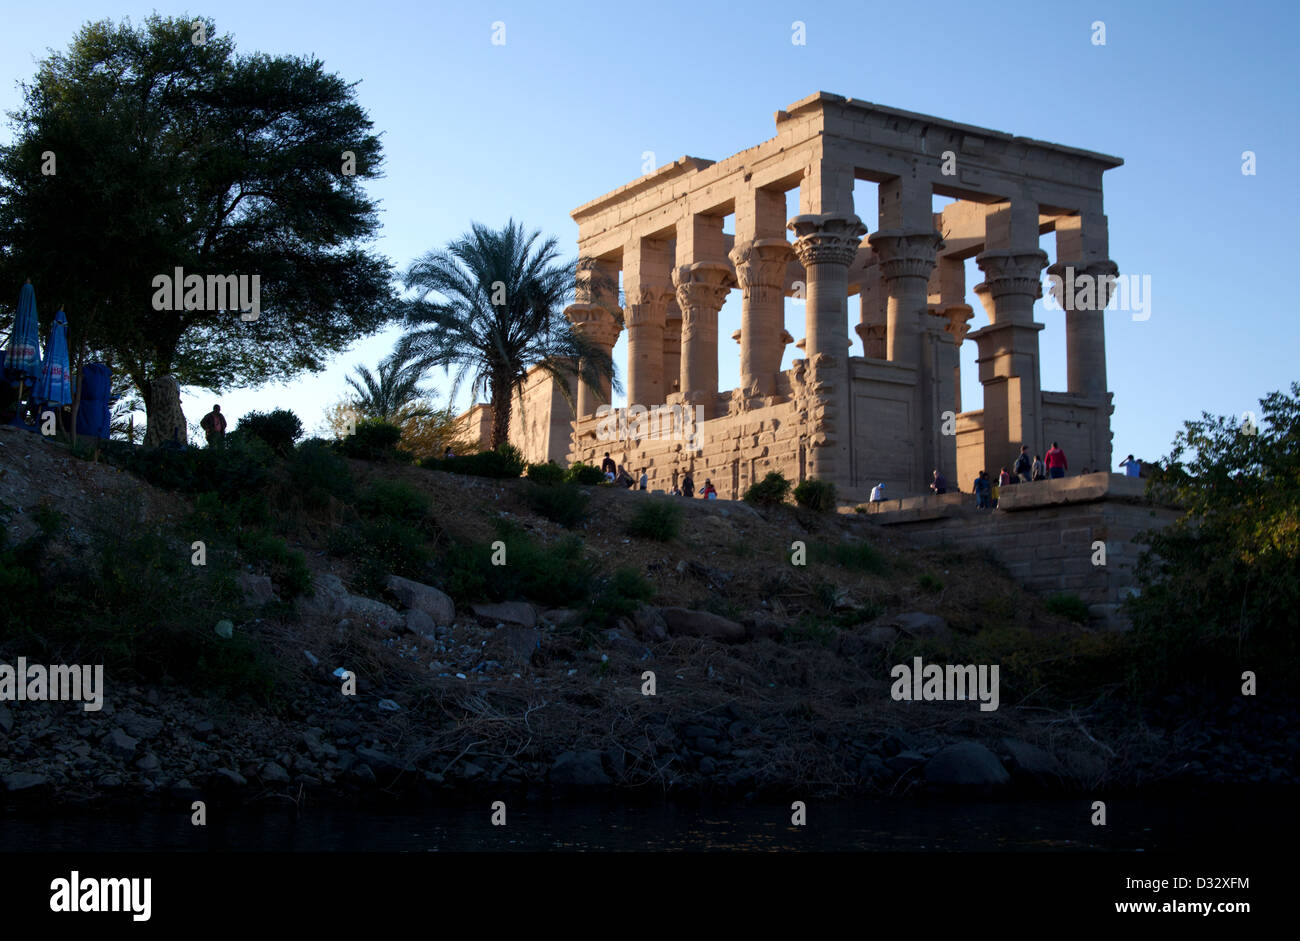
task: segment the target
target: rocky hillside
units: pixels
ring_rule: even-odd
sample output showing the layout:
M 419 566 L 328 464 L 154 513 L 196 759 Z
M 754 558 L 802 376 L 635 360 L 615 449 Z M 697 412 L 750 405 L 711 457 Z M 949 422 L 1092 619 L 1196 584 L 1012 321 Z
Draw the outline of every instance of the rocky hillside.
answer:
M 1259 781 L 1294 781 L 1294 757 L 1268 758 L 1269 720 L 1189 720 L 1187 702 L 1140 710 L 1120 695 L 1107 672 L 1112 640 L 1050 613 L 983 556 L 916 548 L 858 517 L 586 487 L 581 519 L 561 527 L 531 482 L 460 476 L 390 463 L 338 460 L 329 473 L 349 487 L 309 501 L 295 459 L 271 468 L 265 519 L 212 522 L 243 497 L 214 500 L 156 488 L 119 466 L 74 457 L 63 444 L 0 427 L 0 510 L 6 521 L 9 567 L 44 534 L 36 591 L 67 591 L 69 574 L 91 565 L 106 533 L 142 532 L 179 559 L 215 525 L 207 566 L 142 580 L 131 598 L 158 596 L 121 627 L 137 645 L 182 623 L 201 655 L 162 665 L 108 657 L 104 709 L 88 713 L 77 703 L 0 703 L 0 776 L 10 800 L 187 802 L 201 794 L 273 802 L 619 795 L 619 800 L 707 794 L 734 797 L 904 795 L 951 788 L 996 793 L 1019 789 L 1068 790 L 1235 776 L 1242 765 Z M 1000 664 L 1000 707 L 982 712 L 977 702 L 895 702 L 889 670 L 916 656 L 927 662 Z M 0 661 L 81 662 L 99 647 L 9 619 L 0 630 Z M 210 667 L 238 644 L 259 683 L 216 688 L 187 678 L 192 664 Z M 647 538 L 646 505 L 678 507 L 676 535 Z M 190 609 L 187 578 L 226 578 L 233 589 Z

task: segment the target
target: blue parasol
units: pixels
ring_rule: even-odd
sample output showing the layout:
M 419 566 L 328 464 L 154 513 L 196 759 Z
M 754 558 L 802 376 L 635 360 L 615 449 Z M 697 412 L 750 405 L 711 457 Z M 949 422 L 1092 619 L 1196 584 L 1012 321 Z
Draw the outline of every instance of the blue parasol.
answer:
M 45 351 L 44 365 L 32 397 L 38 403 L 59 407 L 70 405 L 72 401 L 72 395 L 67 337 L 67 318 L 61 309 L 56 315 Z
M 41 360 L 39 350 L 39 329 L 34 289 L 28 281 L 22 287 L 13 330 L 6 345 L 4 363 L 6 377 L 17 386 L 25 380 L 34 380 L 41 375 Z

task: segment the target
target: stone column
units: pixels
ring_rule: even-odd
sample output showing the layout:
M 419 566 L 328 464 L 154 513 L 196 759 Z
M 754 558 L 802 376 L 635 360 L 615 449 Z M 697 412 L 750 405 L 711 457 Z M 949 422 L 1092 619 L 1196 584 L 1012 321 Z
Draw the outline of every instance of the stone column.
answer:
M 663 356 L 663 385 L 665 397 L 680 392 L 680 366 L 682 343 L 682 314 L 675 297 L 675 293 L 670 295 L 666 305 Z
M 705 419 L 716 417 L 718 385 L 718 313 L 736 279 L 729 265 L 717 262 L 696 262 L 678 267 L 673 277 L 678 305 L 682 313 L 680 380 L 683 403 L 689 407 L 702 406 Z
M 886 299 L 886 358 L 898 365 L 916 369 L 917 381 L 912 401 L 911 426 L 917 433 L 916 464 L 908 486 L 923 493 L 932 470 L 938 468 L 951 478 L 955 476 L 955 437 L 942 434 L 941 412 L 949 407 L 951 382 L 945 383 L 940 346 L 947 341 L 938 324 L 928 316 L 928 285 L 941 243 L 940 233 L 931 228 L 880 231 L 867 240 L 876 252 Z
M 959 413 L 963 410 L 961 395 L 960 362 L 960 348 L 970 330 L 969 322 L 974 316 L 973 308 L 963 303 L 951 305 L 933 312 L 938 316 L 944 318 L 947 322 L 943 329 L 952 339 L 953 401 L 953 410 Z
M 625 287 L 625 324 L 628 335 L 627 401 L 629 405 L 642 405 L 648 408 L 665 402 L 665 366 L 664 359 L 667 303 L 673 291 L 666 285 L 637 286 Z
M 885 360 L 887 349 L 887 317 L 884 303 L 882 279 L 878 262 L 865 269 L 859 295 L 860 309 L 860 321 L 855 329 L 862 341 L 865 357 Z
M 747 400 L 768 398 L 774 394 L 783 351 L 781 339 L 784 328 L 784 283 L 787 266 L 794 252 L 784 239 L 756 239 L 736 246 L 730 254 L 743 295 L 742 322 L 740 333 L 740 378 L 742 398 Z
M 986 279 L 974 288 L 992 323 L 972 334 L 978 345 L 980 378 L 984 393 L 984 438 L 985 468 L 993 475 L 1004 465 L 1010 467 L 1022 443 L 1040 455 L 1043 451 L 1038 336 L 1043 325 L 1033 321 L 1033 303 L 1041 294 L 1040 273 L 1047 260 L 1046 254 L 1037 248 L 985 251 L 975 258 Z
M 620 331 L 619 323 L 610 312 L 600 305 L 587 302 L 578 302 L 567 307 L 564 312 L 574 331 L 594 344 L 607 355 L 611 353 Z M 594 414 L 599 406 L 610 402 L 611 382 L 607 379 L 602 379 L 595 390 L 582 379 L 580 363 L 577 381 L 577 408 L 578 418 L 587 418 Z
M 806 272 L 806 385 L 808 406 L 807 425 L 816 430 L 809 436 L 808 473 L 811 477 L 832 482 L 844 493 L 854 487 L 851 462 L 853 430 L 850 419 L 851 395 L 848 355 L 847 273 L 867 229 L 853 213 L 805 213 L 794 217 L 787 226 L 796 234 L 794 250 Z

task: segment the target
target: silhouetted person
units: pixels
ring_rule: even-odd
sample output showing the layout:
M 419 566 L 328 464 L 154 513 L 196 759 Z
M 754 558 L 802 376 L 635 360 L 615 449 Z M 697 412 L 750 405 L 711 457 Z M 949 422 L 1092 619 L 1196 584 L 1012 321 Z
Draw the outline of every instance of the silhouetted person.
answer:
M 1141 477 L 1141 462 L 1136 460 L 1132 454 L 1129 454 L 1124 461 L 1120 462 L 1119 466 L 1125 469 L 1126 476 L 1131 477 Z
M 946 479 L 938 469 L 934 469 L 932 481 L 929 487 L 936 494 L 942 494 L 946 493 Z
M 617 475 L 617 467 L 609 452 L 606 452 L 600 468 L 601 472 L 609 475 Z
M 681 487 L 682 496 L 689 498 L 693 498 L 694 494 L 694 484 L 693 477 L 688 471 L 683 477 Z
M 215 404 L 212 411 L 203 417 L 200 421 L 200 426 L 206 437 L 208 447 L 221 448 L 224 444 L 224 437 L 227 427 L 227 421 L 221 413 L 220 404 Z
M 973 490 L 976 497 L 976 504 L 977 508 L 991 508 L 992 504 L 992 483 L 988 475 L 986 470 L 981 470 L 978 475 L 973 484 Z
M 1012 483 L 1018 483 L 1027 482 L 1031 481 L 1032 464 L 1027 445 L 1022 445 L 1018 456 L 1015 462 L 1013 469 L 1014 478 Z

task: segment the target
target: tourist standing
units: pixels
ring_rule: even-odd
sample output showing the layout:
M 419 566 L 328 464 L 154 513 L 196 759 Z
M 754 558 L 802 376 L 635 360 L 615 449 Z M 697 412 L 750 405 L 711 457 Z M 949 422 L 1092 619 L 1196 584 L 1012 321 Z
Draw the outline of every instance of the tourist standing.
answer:
M 1132 454 L 1129 454 L 1124 461 L 1120 462 L 1119 466 L 1125 469 L 1126 476 L 1131 477 L 1141 477 L 1141 462 L 1136 460 Z
M 976 498 L 976 504 L 977 508 L 991 508 L 992 486 L 986 470 L 981 470 L 978 475 L 973 484 L 973 488 Z
M 870 502 L 882 502 L 885 498 L 885 486 L 884 482 L 879 482 L 872 490 L 870 496 Z
M 717 492 L 710 480 L 706 478 L 705 484 L 700 491 L 704 499 L 717 499 Z
M 1030 482 L 1031 478 L 1032 464 L 1030 454 L 1027 446 L 1022 444 L 1019 454 L 1014 464 L 1013 470 L 1014 478 L 1012 483 L 1017 483 Z
M 1039 481 L 1047 478 L 1047 473 L 1046 466 L 1041 459 L 1039 455 L 1034 455 L 1032 467 L 1032 481 Z
M 681 488 L 681 496 L 688 498 L 693 498 L 694 494 L 694 484 L 693 477 L 689 471 L 683 477 Z
M 646 469 L 643 469 L 639 479 L 639 488 L 642 492 L 648 490 L 648 474 Z
M 609 452 L 606 452 L 600 467 L 601 472 L 607 475 L 607 479 L 613 480 L 617 472 L 617 468 Z
M 224 437 L 227 427 L 227 421 L 221 413 L 220 404 L 214 404 L 213 410 L 200 420 L 200 427 L 204 431 L 209 448 L 222 448 L 224 444 Z
M 933 474 L 932 481 L 929 487 L 935 494 L 940 495 L 946 493 L 946 479 L 938 469 L 934 469 Z
M 1064 477 L 1068 466 L 1065 453 L 1054 440 L 1050 449 L 1046 452 L 1045 461 L 1049 476 L 1054 479 Z

